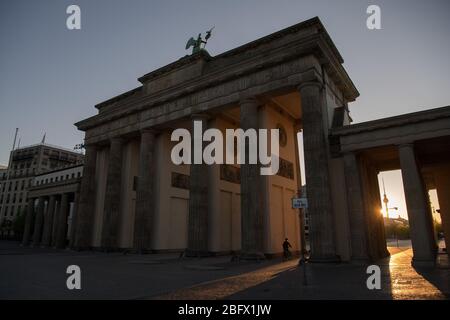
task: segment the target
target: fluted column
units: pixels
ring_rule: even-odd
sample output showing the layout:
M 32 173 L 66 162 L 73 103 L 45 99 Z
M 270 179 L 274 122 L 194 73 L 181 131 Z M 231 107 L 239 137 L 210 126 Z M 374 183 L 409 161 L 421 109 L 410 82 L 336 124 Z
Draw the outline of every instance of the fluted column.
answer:
M 31 226 L 33 221 L 34 211 L 34 207 L 35 199 L 33 198 L 29 198 L 28 201 L 27 208 L 27 212 L 25 221 L 24 232 L 22 241 L 22 245 L 25 246 L 29 244 L 31 236 Z
M 119 221 L 120 217 L 121 187 L 122 156 L 124 139 L 120 138 L 113 138 L 111 141 L 109 154 L 107 178 L 106 186 L 105 201 L 103 218 L 102 239 L 102 247 L 107 250 L 117 248 L 118 244 Z
M 65 248 L 66 244 L 67 232 L 67 217 L 69 206 L 69 193 L 65 193 L 61 195 L 61 203 L 60 208 L 57 219 L 57 229 L 56 244 L 56 248 L 61 249 Z
M 410 234 L 413 250 L 413 264 L 431 264 L 435 263 L 436 245 L 434 238 L 431 213 L 426 192 L 417 162 L 414 150 L 413 144 L 404 144 L 399 146 L 399 154 L 404 190 L 410 228 Z
M 49 198 L 49 200 L 47 208 L 46 213 L 44 216 L 44 227 L 42 240 L 41 245 L 44 246 L 50 246 L 51 244 L 52 229 L 53 223 L 53 219 L 55 208 L 56 196 L 52 194 Z
M 249 139 L 245 139 L 245 164 L 240 164 L 241 188 L 241 239 L 242 243 L 241 250 L 241 259 L 259 259 L 264 258 L 264 222 L 263 199 L 262 197 L 260 167 L 258 164 L 249 164 L 249 158 L 250 151 Z M 241 102 L 240 109 L 240 125 L 243 130 L 253 129 L 258 130 L 258 108 L 259 104 L 256 99 L 248 99 Z
M 208 252 L 208 165 L 202 162 L 201 164 L 194 164 L 194 160 L 195 156 L 194 151 L 194 147 L 196 144 L 198 149 L 203 149 L 204 144 L 202 140 L 202 136 L 197 136 L 193 135 L 191 140 L 192 154 L 191 152 L 192 163 L 190 166 L 190 181 L 189 206 L 188 229 L 188 246 L 186 254 L 190 256 L 195 256 L 206 255 Z M 201 122 L 203 132 L 207 127 L 207 115 L 192 115 L 192 126 L 194 129 L 194 122 Z
M 351 259 L 354 260 L 364 261 L 369 259 L 368 249 L 367 232 L 368 227 L 367 226 L 368 222 L 365 216 L 365 212 L 363 191 L 361 183 L 360 171 L 356 156 L 354 153 L 348 153 L 343 156 L 347 199 L 348 210 L 350 229 L 351 253 Z
M 147 251 L 151 249 L 151 241 L 153 229 L 153 225 L 155 202 L 154 186 L 153 181 L 155 173 L 155 157 L 154 152 L 155 136 L 155 132 L 150 129 L 142 130 L 141 137 L 140 147 L 139 170 L 136 195 L 136 207 L 134 233 L 134 248 L 139 252 Z
M 57 235 L 58 220 L 61 204 L 61 195 L 57 195 L 56 199 L 55 210 L 53 217 L 52 229 L 51 242 L 51 247 L 56 247 Z
M 38 201 L 38 205 L 37 209 L 35 222 L 33 236 L 33 246 L 38 246 L 40 243 L 42 236 L 42 231 L 44 216 L 44 212 L 45 198 L 43 197 L 39 197 Z
M 74 247 L 77 249 L 89 248 L 92 244 L 93 225 L 95 210 L 95 205 L 96 183 L 95 176 L 96 172 L 97 150 L 96 146 L 92 145 L 86 145 L 86 150 L 83 169 L 83 176 L 81 181 L 79 202 L 78 207 L 78 215 L 76 221 L 76 230 L 74 242 Z
M 76 224 L 78 212 L 79 192 L 75 192 L 74 195 L 73 209 L 71 222 L 71 226 L 69 240 L 69 247 L 72 248 L 74 247 L 75 238 L 77 223 Z
M 450 165 L 446 165 L 435 169 L 436 170 L 434 176 L 439 203 L 440 208 L 440 214 L 442 226 L 444 234 L 445 245 L 447 249 L 447 254 L 450 254 Z
M 300 84 L 299 89 L 301 98 L 303 133 L 304 153 L 305 163 L 306 185 L 308 199 L 309 229 L 311 252 L 311 261 L 322 262 L 329 262 L 338 260 L 335 245 L 334 222 L 331 200 L 331 193 L 329 180 L 327 127 L 326 126 L 327 120 L 324 113 L 325 106 L 322 94 L 322 84 L 317 80 Z

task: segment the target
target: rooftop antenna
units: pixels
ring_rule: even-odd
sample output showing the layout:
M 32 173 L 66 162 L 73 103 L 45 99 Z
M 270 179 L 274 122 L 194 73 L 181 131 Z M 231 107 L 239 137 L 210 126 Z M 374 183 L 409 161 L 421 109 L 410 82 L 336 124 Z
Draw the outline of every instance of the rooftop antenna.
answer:
M 44 145 L 46 137 L 46 131 L 43 136 L 41 144 L 42 142 Z

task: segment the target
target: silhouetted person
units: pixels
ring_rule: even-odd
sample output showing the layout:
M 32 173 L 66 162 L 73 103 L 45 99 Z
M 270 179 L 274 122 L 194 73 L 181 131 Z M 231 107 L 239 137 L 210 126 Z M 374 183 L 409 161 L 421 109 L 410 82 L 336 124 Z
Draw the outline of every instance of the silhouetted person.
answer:
M 289 243 L 288 238 L 285 238 L 285 239 L 282 246 L 283 246 L 283 255 L 285 260 L 289 258 L 291 256 L 291 252 L 290 252 L 289 248 L 292 248 L 291 244 Z

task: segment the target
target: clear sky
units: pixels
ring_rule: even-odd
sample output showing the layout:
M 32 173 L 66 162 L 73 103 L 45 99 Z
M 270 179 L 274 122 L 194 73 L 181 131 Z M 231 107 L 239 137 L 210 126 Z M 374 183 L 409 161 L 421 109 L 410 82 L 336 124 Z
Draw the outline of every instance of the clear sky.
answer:
M 302 1 L 298 0 L 193 0 L 189 1 L 111 0 L 42 0 L 38 1 L 2 0 L 0 4 L 0 164 L 7 164 L 15 128 L 20 127 L 21 146 L 40 142 L 45 131 L 48 143 L 71 148 L 82 141 L 84 135 L 73 126 L 76 121 L 95 114 L 95 104 L 138 86 L 137 77 L 178 59 L 188 53 L 184 49 L 187 39 L 216 26 L 207 47 L 211 55 L 215 55 L 311 17 L 319 16 L 345 60 L 345 67 L 362 95 L 350 106 L 353 119 L 358 122 L 432 108 L 450 104 L 450 18 L 450 0 L 417 1 L 413 0 L 327 0 Z M 71 31 L 66 28 L 66 7 L 75 3 L 81 7 L 82 30 Z M 367 30 L 366 25 L 368 4 L 380 5 L 382 30 Z M 403 198 L 395 174 L 387 174 L 385 179 L 393 198 Z

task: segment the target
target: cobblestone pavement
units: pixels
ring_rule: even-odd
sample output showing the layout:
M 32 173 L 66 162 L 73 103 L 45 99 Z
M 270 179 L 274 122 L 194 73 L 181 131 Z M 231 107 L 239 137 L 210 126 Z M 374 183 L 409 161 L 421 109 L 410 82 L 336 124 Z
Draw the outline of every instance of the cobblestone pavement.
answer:
M 381 290 L 368 290 L 366 286 L 366 266 L 347 264 L 308 264 L 304 267 L 297 267 L 297 260 L 282 262 L 276 259 L 262 262 L 242 263 L 230 262 L 230 256 L 199 259 L 179 259 L 178 254 L 135 255 L 131 254 L 88 252 L 34 248 L 22 248 L 16 243 L 0 241 L 0 299 L 255 299 L 444 299 L 450 297 L 450 272 L 447 255 L 439 254 L 439 266 L 434 268 L 413 269 L 410 263 L 412 252 L 407 248 L 390 248 L 393 255 L 388 259 L 378 262 L 381 269 Z M 82 290 L 67 290 L 66 285 L 66 267 L 72 264 L 80 265 L 82 274 Z
M 406 247 L 390 249 L 392 256 L 377 263 L 381 270 L 381 290 L 367 290 L 366 282 L 368 275 L 366 271 L 367 266 L 347 264 L 308 264 L 297 268 L 297 260 L 290 261 L 266 267 L 249 273 L 209 282 L 189 288 L 184 288 L 163 296 L 155 297 L 159 299 L 448 299 L 450 295 L 450 272 L 447 255 L 439 255 L 439 265 L 435 268 L 426 268 L 416 269 L 411 266 L 412 250 Z
M 226 256 L 206 258 L 188 258 L 180 259 L 178 254 L 153 254 L 145 255 L 114 253 L 106 253 L 87 251 L 77 252 L 66 250 L 22 247 L 16 242 L 0 241 L 0 299 L 139 299 L 168 293 L 181 288 L 193 286 L 197 284 L 236 275 L 243 274 L 278 263 L 279 261 L 273 260 L 249 263 L 240 263 L 230 262 L 230 257 Z M 69 265 L 78 265 L 81 269 L 81 290 L 68 290 L 66 286 L 67 275 L 66 270 Z

